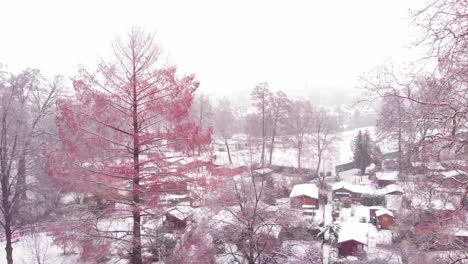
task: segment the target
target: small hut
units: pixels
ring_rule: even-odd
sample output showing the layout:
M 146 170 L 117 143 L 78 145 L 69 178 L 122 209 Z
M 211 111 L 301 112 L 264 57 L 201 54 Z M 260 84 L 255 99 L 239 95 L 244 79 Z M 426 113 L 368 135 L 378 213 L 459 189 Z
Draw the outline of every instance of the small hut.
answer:
M 382 229 L 389 229 L 393 224 L 394 220 L 394 216 L 392 212 L 384 208 L 383 209 L 377 210 L 375 213 L 377 221 L 377 226 Z
M 318 207 L 319 192 L 317 186 L 314 184 L 297 184 L 299 185 L 294 185 L 289 197 L 290 197 L 290 205 L 292 208 L 313 209 L 317 209 Z
M 195 209 L 189 206 L 177 206 L 168 210 L 165 215 L 165 225 L 176 229 L 185 228 L 187 225 L 188 221 L 193 214 L 193 210 Z
M 367 245 L 368 228 L 367 224 L 361 223 L 349 223 L 341 225 L 341 227 L 338 236 L 338 249 L 339 255 L 343 257 L 354 256 L 360 256 L 364 253 L 364 249 Z

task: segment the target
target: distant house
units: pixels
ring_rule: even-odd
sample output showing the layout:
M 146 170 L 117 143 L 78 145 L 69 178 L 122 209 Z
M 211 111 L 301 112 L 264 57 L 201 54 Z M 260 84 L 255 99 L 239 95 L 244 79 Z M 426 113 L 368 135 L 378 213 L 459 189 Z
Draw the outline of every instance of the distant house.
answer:
M 332 185 L 332 195 L 333 199 L 336 199 L 349 198 L 357 196 L 356 190 L 353 185 L 343 181 L 339 181 L 341 182 L 337 182 Z
M 375 213 L 377 221 L 377 226 L 382 229 L 388 229 L 393 225 L 394 217 L 393 213 L 390 211 L 384 208 L 376 211 Z
M 363 194 L 368 193 L 373 193 L 375 192 L 372 187 L 368 186 L 351 184 L 343 181 L 339 181 L 341 182 L 337 182 L 332 185 L 332 195 L 333 199 L 338 199 L 349 198 L 353 201 L 359 203 Z
M 193 214 L 194 208 L 193 208 L 189 206 L 177 206 L 175 207 L 170 209 L 166 212 L 165 217 L 165 225 L 174 228 L 178 229 L 186 227 L 189 219 L 190 219 Z
M 226 142 L 218 138 L 215 138 L 212 143 L 217 151 L 223 152 L 227 152 L 227 147 L 229 147 L 230 152 L 235 151 L 237 151 L 245 149 L 247 149 L 249 145 L 248 142 L 247 136 L 242 134 L 236 134 L 231 138 L 227 140 L 227 145 L 226 147 Z
M 394 184 L 397 182 L 398 178 L 398 171 L 386 171 L 384 172 L 376 172 L 377 184 L 379 187 L 380 188 L 386 187 L 387 185 Z
M 168 205 L 172 204 L 173 205 L 178 204 L 182 202 L 190 202 L 190 196 L 188 193 L 184 194 L 176 194 L 164 193 L 159 196 L 158 203 L 160 205 Z
M 297 184 L 299 185 L 294 185 L 289 197 L 290 197 L 290 205 L 292 208 L 313 209 L 318 209 L 319 192 L 317 186 L 314 184 Z
M 273 172 L 274 171 L 270 168 L 259 168 L 261 169 L 257 169 L 252 172 L 253 176 L 264 176 L 262 177 L 270 176 Z
M 247 170 L 243 167 L 232 167 L 234 168 L 229 167 L 217 166 L 213 166 L 209 168 L 210 173 L 214 176 L 225 176 L 230 177 L 244 173 Z
M 368 228 L 367 224 L 359 223 L 349 223 L 341 225 L 341 227 L 338 236 L 338 249 L 339 255 L 343 257 L 354 256 L 360 256 L 364 253 L 364 249 L 367 245 L 367 240 Z

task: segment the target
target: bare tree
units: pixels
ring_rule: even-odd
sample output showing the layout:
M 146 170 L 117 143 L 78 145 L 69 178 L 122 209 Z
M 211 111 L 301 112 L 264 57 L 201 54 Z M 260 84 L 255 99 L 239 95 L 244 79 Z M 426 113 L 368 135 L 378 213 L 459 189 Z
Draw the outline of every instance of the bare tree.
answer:
M 268 113 L 268 102 L 272 95 L 271 91 L 268 89 L 268 85 L 265 81 L 255 86 L 251 93 L 252 100 L 254 105 L 257 109 L 261 118 L 261 128 L 262 134 L 261 132 L 262 143 L 260 163 L 263 168 L 265 165 L 265 151 L 267 132 L 267 124 L 269 116 Z
M 228 156 L 229 163 L 232 164 L 231 152 L 229 142 L 235 131 L 236 119 L 231 108 L 230 103 L 227 99 L 223 99 L 218 102 L 214 116 L 214 133 L 224 144 L 226 148 Z
M 331 153 L 334 149 L 334 145 L 339 138 L 335 135 L 338 131 L 339 127 L 337 120 L 332 116 L 324 109 L 317 109 L 314 113 L 312 123 L 311 135 L 312 137 L 312 144 L 314 145 L 315 153 L 317 158 L 315 172 L 318 177 L 321 189 L 323 187 L 325 179 L 325 171 L 321 177 L 319 172 L 324 158 L 327 153 Z
M 288 212 L 267 204 L 264 202 L 265 196 L 265 179 L 260 179 L 249 174 L 227 181 L 222 189 L 227 191 L 221 191 L 215 200 L 215 204 L 220 209 L 218 214 L 212 219 L 211 232 L 215 240 L 220 241 L 223 245 L 220 254 L 240 263 L 246 262 L 250 264 L 255 264 L 264 263 L 281 244 L 278 238 L 282 225 L 287 223 L 289 218 Z
M 209 96 L 204 94 L 197 94 L 194 99 L 194 102 L 191 108 L 189 113 L 189 117 L 193 122 L 197 124 L 200 129 L 209 129 L 213 128 L 215 124 L 213 108 L 211 101 Z M 200 145 L 198 148 L 198 156 L 201 153 L 204 146 Z
M 272 162 L 273 152 L 276 138 L 278 133 L 278 128 L 280 124 L 285 122 L 285 118 L 290 104 L 290 101 L 287 96 L 283 91 L 278 91 L 270 96 L 267 105 L 269 120 L 271 124 L 271 137 L 269 159 L 269 163 L 271 166 Z
M 0 164 L 1 178 L 0 182 L 2 197 L 0 204 L 2 216 L 0 223 L 5 233 L 6 243 L 6 253 L 7 263 L 13 263 L 12 254 L 12 234 L 26 223 L 34 220 L 33 212 L 26 196 L 28 188 L 26 176 L 31 166 L 37 158 L 32 151 L 31 146 L 38 135 L 38 128 L 40 123 L 50 112 L 60 89 L 61 80 L 57 79 L 47 86 L 38 70 L 28 69 L 17 75 L 0 76 L 0 104 L 1 125 L 0 134 L 0 154 L 1 160 Z
M 313 110 L 311 105 L 309 101 L 293 101 L 288 109 L 288 116 L 286 126 L 287 131 L 286 133 L 294 138 L 294 144 L 297 150 L 297 165 L 298 169 L 301 169 L 301 163 L 304 147 L 309 141 L 307 136 L 311 133 L 312 128 L 313 116 Z
M 432 227 L 419 228 L 422 245 L 434 242 L 430 247 L 446 246 L 447 240 L 447 235 L 434 232 L 433 226 L 459 225 L 467 224 L 463 221 L 456 221 L 457 216 L 466 209 L 468 193 L 468 167 L 466 161 L 466 147 L 468 143 L 467 129 L 468 117 L 468 27 L 467 19 L 468 7 L 467 1 L 449 0 L 435 0 L 429 2 L 425 8 L 414 12 L 414 21 L 421 31 L 422 35 L 417 44 L 427 48 L 427 55 L 412 68 L 400 72 L 391 65 L 378 68 L 370 77 L 366 78 L 364 85 L 368 92 L 368 99 L 385 98 L 390 97 L 389 101 L 396 101 L 404 105 L 407 110 L 404 116 L 406 122 L 413 126 L 402 126 L 404 134 L 412 135 L 410 143 L 405 143 L 402 147 L 408 148 L 414 161 L 419 161 L 420 166 L 424 168 L 426 177 L 422 180 L 423 184 L 418 184 L 418 193 L 425 194 L 429 205 L 433 199 L 451 200 L 455 205 L 454 210 L 450 209 L 448 214 L 438 214 L 434 208 L 426 208 L 429 218 L 435 223 L 427 223 Z M 449 172 L 458 176 L 451 178 L 453 185 L 450 187 L 442 186 L 443 172 Z M 463 257 L 451 260 L 452 263 L 460 262 Z M 414 207 L 409 217 L 415 219 Z

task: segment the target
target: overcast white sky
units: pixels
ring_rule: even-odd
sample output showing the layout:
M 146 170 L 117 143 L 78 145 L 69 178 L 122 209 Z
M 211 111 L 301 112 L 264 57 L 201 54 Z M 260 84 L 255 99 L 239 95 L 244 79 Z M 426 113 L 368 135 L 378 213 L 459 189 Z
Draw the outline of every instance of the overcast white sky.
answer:
M 342 99 L 352 93 L 360 75 L 387 60 L 404 60 L 415 55 L 408 47 L 414 39 L 414 29 L 410 29 L 409 8 L 416 8 L 424 4 L 424 0 L 408 1 L 388 1 L 366 0 L 344 1 L 137 1 L 0 1 L 0 63 L 8 65 L 8 70 L 17 71 L 26 67 L 40 68 L 47 77 L 54 74 L 75 75 L 78 65 L 92 66 L 108 54 L 113 40 L 117 34 L 125 33 L 133 24 L 155 32 L 163 51 L 183 72 L 196 74 L 201 83 L 201 92 L 219 95 L 248 95 L 248 91 L 258 82 L 268 81 L 273 90 L 282 89 L 295 96 L 320 97 L 325 101 L 331 98 Z

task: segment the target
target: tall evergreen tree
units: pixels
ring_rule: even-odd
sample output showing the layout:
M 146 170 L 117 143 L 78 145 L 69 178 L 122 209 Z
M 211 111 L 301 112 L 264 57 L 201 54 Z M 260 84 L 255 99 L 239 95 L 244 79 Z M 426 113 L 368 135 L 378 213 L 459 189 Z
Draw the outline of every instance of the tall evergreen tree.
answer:
M 363 175 L 367 166 L 369 166 L 372 162 L 372 142 L 369 134 L 367 130 L 363 135 L 362 131 L 359 131 L 356 137 L 352 143 L 353 160 L 357 168 L 359 168 L 361 172 L 361 175 Z

